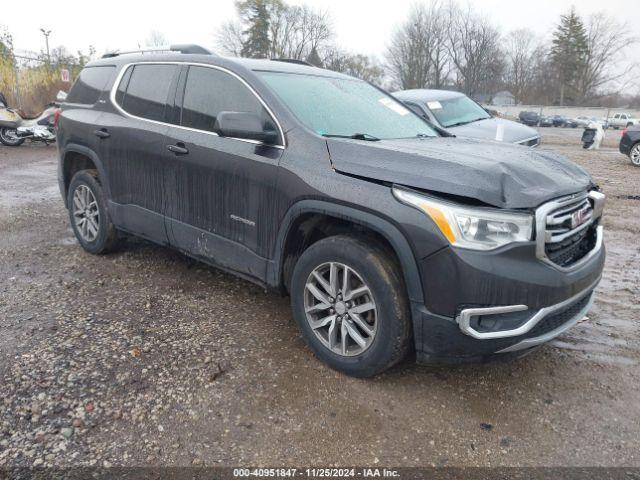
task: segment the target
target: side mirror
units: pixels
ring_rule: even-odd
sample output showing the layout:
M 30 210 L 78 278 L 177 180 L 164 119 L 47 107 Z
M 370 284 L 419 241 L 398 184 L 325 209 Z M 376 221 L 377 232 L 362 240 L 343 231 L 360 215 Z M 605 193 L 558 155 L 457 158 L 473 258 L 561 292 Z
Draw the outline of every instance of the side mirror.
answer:
M 223 111 L 218 113 L 215 124 L 214 129 L 221 136 L 260 141 L 267 144 L 272 144 L 276 143 L 278 139 L 278 133 L 274 130 L 266 130 L 263 125 L 263 121 L 260 115 L 248 112 L 241 112 Z
M 59 102 L 65 102 L 67 97 L 67 93 L 61 90 L 57 93 L 56 100 Z

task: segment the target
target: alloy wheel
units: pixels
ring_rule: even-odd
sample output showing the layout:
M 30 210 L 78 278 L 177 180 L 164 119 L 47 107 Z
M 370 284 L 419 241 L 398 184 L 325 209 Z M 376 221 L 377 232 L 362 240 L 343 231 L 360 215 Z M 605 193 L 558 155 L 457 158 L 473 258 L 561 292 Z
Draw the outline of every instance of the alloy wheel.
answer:
M 640 166 L 640 144 L 636 144 L 632 149 L 630 153 L 630 158 L 633 164 L 637 166 Z
M 87 185 L 79 185 L 75 190 L 73 196 L 73 214 L 76 230 L 85 242 L 92 242 L 98 237 L 99 231 L 100 214 L 97 202 L 93 193 Z
M 376 304 L 370 288 L 353 268 L 338 262 L 328 262 L 320 265 L 313 270 L 306 281 L 304 296 L 304 305 L 307 322 L 316 336 L 326 348 L 337 354 L 344 356 L 355 356 L 361 354 L 371 346 L 377 332 L 378 318 Z

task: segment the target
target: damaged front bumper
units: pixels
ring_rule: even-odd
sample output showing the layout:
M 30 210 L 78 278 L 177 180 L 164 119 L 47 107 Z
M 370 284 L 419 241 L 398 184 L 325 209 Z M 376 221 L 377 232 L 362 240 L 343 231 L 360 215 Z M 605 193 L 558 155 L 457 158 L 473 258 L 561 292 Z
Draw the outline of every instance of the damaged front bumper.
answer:
M 520 355 L 560 335 L 585 317 L 593 302 L 595 289 L 601 277 L 605 258 L 605 250 L 602 242 L 598 242 L 588 259 L 571 270 L 559 268 L 536 256 L 536 243 L 532 242 L 491 252 L 473 252 L 450 248 L 446 248 L 422 260 L 421 267 L 425 293 L 425 304 L 412 304 L 417 360 L 424 363 L 458 363 L 483 361 L 497 356 Z

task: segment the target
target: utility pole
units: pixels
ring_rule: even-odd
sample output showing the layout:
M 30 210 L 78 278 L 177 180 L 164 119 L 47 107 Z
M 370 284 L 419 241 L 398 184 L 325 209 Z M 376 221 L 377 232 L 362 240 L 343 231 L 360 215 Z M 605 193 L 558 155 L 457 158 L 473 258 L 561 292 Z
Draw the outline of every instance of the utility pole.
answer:
M 45 30 L 44 28 L 40 28 L 40 30 L 44 36 L 45 37 L 46 51 L 48 64 L 50 65 L 51 63 L 50 51 L 49 46 L 49 36 L 51 32 L 51 30 Z

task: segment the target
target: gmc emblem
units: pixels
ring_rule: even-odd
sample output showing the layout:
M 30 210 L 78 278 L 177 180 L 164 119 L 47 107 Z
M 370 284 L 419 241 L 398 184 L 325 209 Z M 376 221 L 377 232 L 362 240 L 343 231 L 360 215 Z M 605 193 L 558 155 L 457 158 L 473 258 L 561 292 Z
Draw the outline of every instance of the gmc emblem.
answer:
M 582 209 L 573 213 L 571 219 L 572 229 L 574 229 L 583 224 L 587 221 L 588 217 L 588 210 L 586 209 Z

